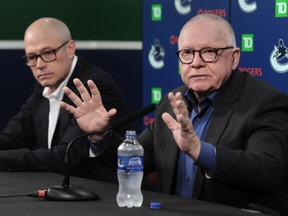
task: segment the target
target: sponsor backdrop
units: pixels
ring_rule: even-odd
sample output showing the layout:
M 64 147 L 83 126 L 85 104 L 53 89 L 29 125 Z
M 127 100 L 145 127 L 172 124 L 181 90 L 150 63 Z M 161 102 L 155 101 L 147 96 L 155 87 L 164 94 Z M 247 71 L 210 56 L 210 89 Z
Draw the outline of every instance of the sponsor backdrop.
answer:
M 157 104 L 163 95 L 179 85 L 183 85 L 179 73 L 178 60 L 175 54 L 178 48 L 177 43 L 179 32 L 181 28 L 192 16 L 203 13 L 211 13 L 219 15 L 229 21 L 235 30 L 237 46 L 241 48 L 241 56 L 239 68 L 242 72 L 248 72 L 252 75 L 271 84 L 283 92 L 288 93 L 288 33 L 286 30 L 288 18 L 288 0 L 169 0 L 151 0 L 147 1 L 143 1 L 143 106 L 152 103 Z M 144 118 L 144 127 L 154 120 L 152 113 Z

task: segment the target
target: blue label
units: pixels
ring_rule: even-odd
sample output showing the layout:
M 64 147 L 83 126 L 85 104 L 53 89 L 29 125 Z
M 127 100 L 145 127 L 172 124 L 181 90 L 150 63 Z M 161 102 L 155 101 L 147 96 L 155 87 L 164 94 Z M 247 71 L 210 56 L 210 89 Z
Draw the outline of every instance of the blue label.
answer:
M 143 156 L 118 156 L 118 172 L 139 172 L 143 171 Z

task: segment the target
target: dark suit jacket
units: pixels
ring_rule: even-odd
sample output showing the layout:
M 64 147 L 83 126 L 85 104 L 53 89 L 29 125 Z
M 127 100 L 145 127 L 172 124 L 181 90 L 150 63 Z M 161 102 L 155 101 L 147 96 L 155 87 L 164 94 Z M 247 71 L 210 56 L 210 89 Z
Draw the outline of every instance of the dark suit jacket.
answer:
M 206 178 L 203 170 L 198 168 L 194 190 L 193 198 L 213 202 L 244 208 L 247 208 L 249 203 L 256 203 L 270 207 L 288 215 L 287 179 L 288 165 L 288 100 L 287 96 L 269 85 L 246 74 L 238 71 L 233 71 L 232 75 L 220 91 L 206 136 L 205 141 L 216 146 L 216 170 L 210 179 Z M 172 134 L 162 119 L 162 113 L 167 112 L 174 115 L 166 95 L 159 104 L 155 113 L 155 122 L 138 137 L 145 150 L 144 167 L 146 173 L 156 170 L 160 179 L 160 186 L 163 193 L 174 194 L 179 149 L 173 138 Z M 181 91 L 183 96 L 188 87 L 182 86 L 172 92 Z
M 82 134 L 82 132 L 78 126 L 73 116 L 64 109 L 60 109 L 59 116 L 55 132 L 53 137 L 51 149 L 49 151 L 47 141 L 48 129 L 49 101 L 42 96 L 43 87 L 37 84 L 32 94 L 23 106 L 19 113 L 10 120 L 7 126 L 0 134 L 0 150 L 0 170 L 22 170 L 63 172 L 64 156 L 67 145 L 72 139 Z M 103 103 L 106 109 L 117 108 L 117 114 L 114 121 L 126 115 L 128 111 L 123 95 L 115 82 L 109 74 L 96 66 L 79 57 L 75 68 L 67 86 L 79 94 L 72 81 L 77 76 L 85 85 L 88 79 L 93 80 L 101 93 Z M 83 155 L 86 155 L 88 139 L 85 137 L 72 147 L 70 151 L 70 163 L 74 165 L 78 164 Z M 63 101 L 71 103 L 68 97 L 64 96 Z

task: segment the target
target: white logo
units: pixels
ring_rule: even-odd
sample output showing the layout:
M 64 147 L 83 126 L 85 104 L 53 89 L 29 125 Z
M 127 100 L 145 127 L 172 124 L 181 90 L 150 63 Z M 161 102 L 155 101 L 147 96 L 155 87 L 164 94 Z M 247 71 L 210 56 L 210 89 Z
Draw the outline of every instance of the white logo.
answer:
M 191 4 L 192 0 L 174 0 L 174 4 L 176 9 L 178 13 L 182 15 L 186 15 L 190 13 L 191 11 Z
M 278 46 L 279 47 L 274 46 L 274 50 L 271 52 L 270 59 L 270 63 L 274 71 L 278 73 L 284 73 L 288 72 L 288 48 L 286 47 L 285 47 L 283 39 L 279 39 Z M 282 59 L 287 60 L 287 61 L 283 63 L 283 62 L 280 61 L 284 60 Z
M 255 1 L 251 3 L 247 3 L 247 0 L 238 0 L 238 4 L 239 4 L 241 10 L 246 13 L 251 13 L 255 11 L 256 9 L 257 11 L 257 5 Z
M 148 58 L 150 63 L 153 68 L 158 69 L 162 68 L 164 65 L 164 61 L 163 59 L 165 55 L 165 51 L 163 47 L 160 44 L 159 39 L 155 39 L 154 45 L 153 43 L 151 46 L 151 48 L 149 52 Z

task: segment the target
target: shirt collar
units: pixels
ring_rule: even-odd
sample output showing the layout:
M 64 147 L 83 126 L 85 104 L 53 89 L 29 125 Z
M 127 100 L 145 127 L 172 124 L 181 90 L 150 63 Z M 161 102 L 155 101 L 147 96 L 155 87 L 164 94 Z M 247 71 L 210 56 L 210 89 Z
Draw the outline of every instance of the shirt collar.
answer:
M 189 112 L 191 112 L 193 108 L 197 106 L 198 104 L 198 102 L 193 92 L 193 90 L 189 89 L 185 92 L 184 99 L 186 102 Z M 200 103 L 200 106 L 203 103 L 210 103 L 211 105 L 215 104 L 216 99 L 218 94 L 218 91 L 212 91 L 205 100 Z
M 68 81 L 70 78 L 73 72 L 77 62 L 78 58 L 75 54 L 73 60 L 70 71 L 68 75 L 65 79 L 52 94 L 49 95 L 49 87 L 45 87 L 42 93 L 43 97 L 49 99 L 53 97 L 57 99 L 58 101 L 62 100 L 64 95 L 64 91 L 63 88 L 67 85 Z

